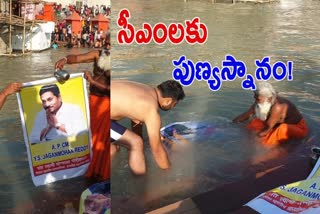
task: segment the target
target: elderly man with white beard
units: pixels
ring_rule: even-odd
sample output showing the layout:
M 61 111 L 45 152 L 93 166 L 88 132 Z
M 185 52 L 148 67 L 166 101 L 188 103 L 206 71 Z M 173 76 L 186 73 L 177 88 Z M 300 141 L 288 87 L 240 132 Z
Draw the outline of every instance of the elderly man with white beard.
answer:
M 276 92 L 270 83 L 264 82 L 260 82 L 258 86 L 256 91 L 254 91 L 254 96 L 255 102 L 247 111 L 233 119 L 234 123 L 244 122 L 254 116 L 256 117 L 250 121 L 246 128 L 255 131 L 264 145 L 269 146 L 273 146 L 282 143 L 286 142 L 291 139 L 300 139 L 305 137 L 308 133 L 308 128 L 305 121 L 296 106 L 288 100 L 282 97 L 278 96 Z
M 84 77 L 88 80 L 90 92 L 89 100 L 90 112 L 90 123 L 92 142 L 92 146 L 93 156 L 88 170 L 86 176 L 92 178 L 99 180 L 108 180 L 110 177 L 110 81 L 111 65 L 110 40 L 110 33 L 107 39 L 107 41 L 102 49 L 91 50 L 86 53 L 68 55 L 55 63 L 55 69 L 62 69 L 66 64 L 89 63 L 93 62 L 93 76 L 90 71 L 84 71 Z

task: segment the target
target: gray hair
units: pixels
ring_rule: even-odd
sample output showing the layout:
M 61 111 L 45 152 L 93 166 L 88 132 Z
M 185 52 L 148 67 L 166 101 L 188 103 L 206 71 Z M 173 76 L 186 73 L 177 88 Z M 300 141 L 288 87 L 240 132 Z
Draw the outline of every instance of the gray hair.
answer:
M 270 98 L 271 96 L 274 100 L 277 94 L 276 92 L 270 83 L 266 82 L 259 82 L 257 88 L 254 93 L 255 93 L 255 96 L 260 96 Z

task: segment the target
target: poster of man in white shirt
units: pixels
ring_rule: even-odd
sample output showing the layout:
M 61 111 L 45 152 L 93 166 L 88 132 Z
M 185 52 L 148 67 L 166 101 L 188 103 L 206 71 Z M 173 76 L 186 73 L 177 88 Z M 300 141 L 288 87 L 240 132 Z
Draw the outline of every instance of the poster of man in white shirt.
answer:
M 17 95 L 24 137 L 32 181 L 37 186 L 46 184 L 83 175 L 87 170 L 91 157 L 91 139 L 89 106 L 85 79 L 82 72 L 77 74 L 71 74 L 69 80 L 65 82 L 58 82 L 55 77 L 24 83 L 22 88 Z
M 30 137 L 30 143 L 32 144 L 41 143 L 52 140 L 57 139 L 64 137 L 74 136 L 79 134 L 82 132 L 87 130 L 86 122 L 83 113 L 81 109 L 78 105 L 66 103 L 64 102 L 60 92 L 59 87 L 55 84 L 51 84 L 40 87 L 39 95 L 42 103 L 43 109 L 37 113 Z

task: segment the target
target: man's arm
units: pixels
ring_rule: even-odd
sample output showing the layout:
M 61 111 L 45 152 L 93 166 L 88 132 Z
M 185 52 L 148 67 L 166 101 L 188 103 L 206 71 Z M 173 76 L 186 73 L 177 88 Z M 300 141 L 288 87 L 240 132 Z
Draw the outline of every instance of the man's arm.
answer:
M 235 118 L 233 120 L 234 124 L 235 123 L 243 122 L 249 119 L 255 112 L 255 104 L 253 104 L 247 111 L 241 114 Z
M 46 127 L 41 131 L 40 136 L 40 141 L 43 141 L 44 140 L 46 136 L 52 128 L 51 126 L 48 126 Z
M 87 63 L 92 62 L 99 57 L 99 52 L 98 50 L 94 50 L 83 54 L 75 55 L 67 55 L 66 57 L 59 60 L 55 63 L 55 69 L 62 69 L 65 64 L 70 64 L 83 63 Z
M 109 91 L 110 89 L 110 85 L 107 85 L 97 81 L 93 79 L 93 78 L 90 72 L 89 71 L 85 71 L 84 73 L 84 77 L 90 84 L 91 85 L 92 85 L 100 89 L 101 90 L 105 91 Z
M 264 129 L 260 132 L 259 131 L 258 136 L 262 137 L 267 135 L 275 126 L 275 125 L 279 123 L 279 120 L 281 116 L 282 108 L 280 105 L 275 104 L 272 108 L 271 111 L 270 115 L 267 121 L 266 120 L 266 125 Z
M 21 89 L 22 85 L 22 83 L 18 82 L 15 82 L 8 84 L 5 89 L 3 89 L 0 93 L 0 109 L 1 109 L 5 102 L 7 97 L 12 94 L 16 93 L 17 92 Z
M 145 118 L 147 118 L 145 122 L 149 139 L 149 142 L 153 156 L 158 166 L 162 169 L 167 169 L 170 167 L 170 163 L 166 152 L 162 143 L 161 144 L 160 135 L 160 131 L 161 121 L 160 116 L 156 110 L 152 110 L 149 114 L 148 111 L 145 115 Z

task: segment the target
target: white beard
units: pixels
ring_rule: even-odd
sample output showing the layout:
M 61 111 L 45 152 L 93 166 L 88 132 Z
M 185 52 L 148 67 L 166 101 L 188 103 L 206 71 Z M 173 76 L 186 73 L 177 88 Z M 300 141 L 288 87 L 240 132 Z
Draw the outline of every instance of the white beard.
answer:
M 265 102 L 258 104 L 256 104 L 255 111 L 255 113 L 256 117 L 264 121 L 266 120 L 269 114 L 270 110 L 272 106 L 272 103 L 265 101 Z
M 111 59 L 110 55 L 108 56 L 103 52 L 102 52 L 97 63 L 98 67 L 105 71 L 110 70 L 111 70 L 111 61 L 110 57 Z

